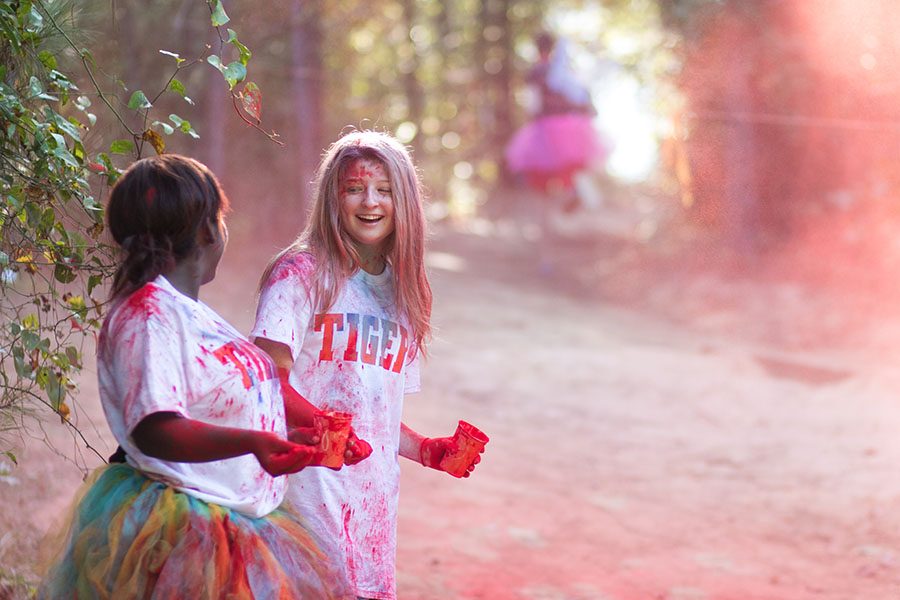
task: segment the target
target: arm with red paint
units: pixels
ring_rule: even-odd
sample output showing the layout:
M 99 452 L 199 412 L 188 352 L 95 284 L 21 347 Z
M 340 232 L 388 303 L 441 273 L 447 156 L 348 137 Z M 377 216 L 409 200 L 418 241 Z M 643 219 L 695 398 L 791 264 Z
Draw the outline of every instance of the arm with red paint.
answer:
M 281 385 L 285 406 L 285 413 L 289 431 L 289 439 L 299 443 L 317 444 L 319 440 L 313 426 L 313 416 L 320 411 L 295 389 L 289 382 L 289 375 L 294 362 L 290 347 L 285 344 L 264 338 L 258 337 L 253 340 L 256 345 L 267 353 L 273 359 Z M 351 429 L 347 444 L 348 448 L 343 462 L 348 465 L 356 464 L 371 455 L 372 450 L 370 445 L 363 440 L 359 439 Z
M 446 471 L 441 466 L 441 462 L 446 453 L 456 449 L 456 443 L 453 437 L 428 438 L 413 430 L 405 424 L 401 423 L 399 454 L 404 457 L 419 463 L 427 467 L 441 471 Z M 463 477 L 468 477 L 474 469 L 476 464 L 480 461 L 480 456 L 476 456 Z
M 159 412 L 144 417 L 132 432 L 132 437 L 139 450 L 146 455 L 166 461 L 196 463 L 226 459 L 253 453 L 263 468 L 273 477 L 296 472 L 313 463 L 317 454 L 316 447 L 297 444 L 280 438 L 274 433 L 237 428 L 217 426 L 200 421 L 183 417 L 173 412 Z

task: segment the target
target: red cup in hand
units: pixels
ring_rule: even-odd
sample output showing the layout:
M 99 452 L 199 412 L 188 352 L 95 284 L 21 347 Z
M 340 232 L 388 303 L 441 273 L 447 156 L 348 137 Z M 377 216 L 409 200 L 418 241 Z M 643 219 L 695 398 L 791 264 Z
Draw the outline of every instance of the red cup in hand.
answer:
M 314 415 L 314 427 L 320 439 L 318 447 L 323 456 L 320 465 L 337 469 L 344 464 L 344 457 L 351 426 L 352 415 L 350 413 L 334 411 L 323 411 Z
M 456 447 L 445 454 L 440 463 L 441 469 L 454 476 L 460 478 L 464 476 L 475 459 L 484 449 L 489 440 L 488 436 L 471 424 L 461 420 L 453 437 Z

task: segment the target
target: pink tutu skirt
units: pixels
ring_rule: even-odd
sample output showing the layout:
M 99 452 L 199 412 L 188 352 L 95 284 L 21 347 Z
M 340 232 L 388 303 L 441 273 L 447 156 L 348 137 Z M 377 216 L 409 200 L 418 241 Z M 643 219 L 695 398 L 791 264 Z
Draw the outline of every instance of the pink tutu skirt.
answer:
M 594 128 L 591 115 L 573 113 L 543 116 L 527 124 L 518 130 L 508 144 L 505 153 L 506 162 L 511 173 L 525 175 L 532 184 L 539 185 L 549 179 L 558 178 L 569 185 L 572 174 L 587 167 L 594 162 L 600 162 L 605 159 L 607 152 Z

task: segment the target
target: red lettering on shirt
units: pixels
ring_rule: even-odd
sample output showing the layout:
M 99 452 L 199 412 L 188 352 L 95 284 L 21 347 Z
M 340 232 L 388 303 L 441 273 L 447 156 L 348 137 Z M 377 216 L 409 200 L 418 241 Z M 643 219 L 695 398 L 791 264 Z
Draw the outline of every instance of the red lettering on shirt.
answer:
M 343 331 L 343 315 L 337 313 L 317 314 L 315 318 L 314 329 L 316 332 L 324 330 L 322 347 L 320 351 L 319 361 L 329 361 L 333 360 L 333 344 L 335 327 L 339 331 Z
M 387 319 L 382 319 L 382 335 L 380 352 L 381 356 L 381 367 L 389 371 L 393 355 L 388 352 L 390 350 L 392 343 L 392 338 L 397 334 L 398 328 L 397 324 Z
M 269 364 L 258 355 L 253 347 L 247 348 L 241 348 L 246 342 L 229 342 L 213 351 L 213 355 L 218 358 L 223 365 L 231 364 L 240 371 L 244 388 L 249 390 L 253 384 L 252 373 L 258 381 L 263 381 L 274 377 L 274 373 Z
M 362 362 L 372 365 L 376 364 L 379 347 L 379 339 L 374 332 L 378 331 L 380 322 L 378 318 L 370 315 L 363 315 L 362 338 Z
M 346 350 L 344 356 L 344 360 L 353 362 L 358 360 L 358 351 L 357 347 L 358 341 L 359 315 L 355 313 L 347 313 L 347 321 L 349 325 L 349 330 Z
M 314 331 L 323 333 L 322 344 L 319 355 L 319 361 L 335 361 L 335 348 L 340 348 L 340 343 L 336 339 L 336 332 L 343 332 L 345 321 L 347 325 L 345 336 L 346 343 L 343 354 L 343 361 L 379 365 L 384 369 L 397 373 L 401 373 L 409 347 L 409 335 L 405 327 L 390 320 L 371 315 L 361 315 L 357 313 L 325 313 L 314 316 Z
M 400 345 L 392 371 L 396 373 L 400 373 L 404 363 L 406 353 L 408 349 L 407 336 L 407 330 L 401 325 L 399 326 L 400 332 Z

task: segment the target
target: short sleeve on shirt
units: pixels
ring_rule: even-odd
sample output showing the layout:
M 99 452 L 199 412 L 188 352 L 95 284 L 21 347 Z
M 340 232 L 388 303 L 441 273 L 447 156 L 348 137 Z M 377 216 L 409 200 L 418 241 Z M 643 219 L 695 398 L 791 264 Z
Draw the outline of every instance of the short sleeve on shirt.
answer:
M 283 256 L 276 264 L 262 288 L 257 308 L 255 324 L 251 332 L 251 338 L 264 338 L 287 345 L 291 349 L 292 355 L 296 358 L 301 350 L 305 333 L 308 328 L 311 317 L 310 303 L 307 291 L 313 269 L 312 256 L 305 253 Z
M 155 286 L 149 285 L 131 296 L 117 317 L 117 333 L 109 338 L 112 345 L 106 349 L 112 365 L 111 373 L 122 404 L 123 425 L 128 436 L 143 418 L 157 412 L 173 412 L 184 416 L 188 415 L 185 399 L 188 393 L 184 349 L 181 344 L 171 342 L 181 338 L 178 316 L 164 292 Z

